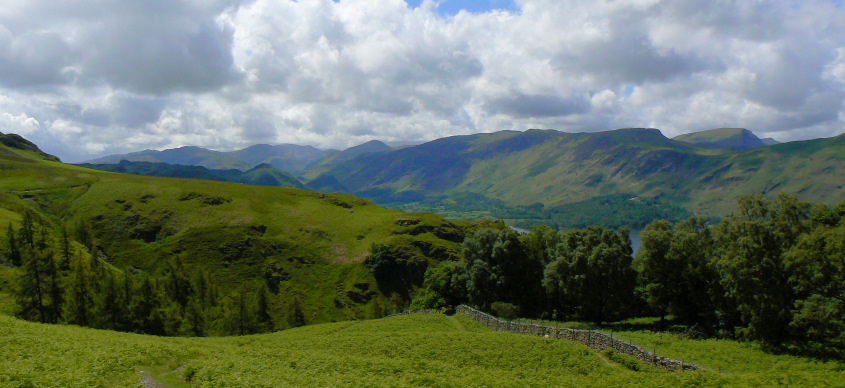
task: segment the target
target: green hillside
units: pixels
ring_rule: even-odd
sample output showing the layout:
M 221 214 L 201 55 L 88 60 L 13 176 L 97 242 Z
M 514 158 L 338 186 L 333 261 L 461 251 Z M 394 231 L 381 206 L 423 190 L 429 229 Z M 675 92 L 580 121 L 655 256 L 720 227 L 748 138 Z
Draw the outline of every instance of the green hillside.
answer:
M 86 248 L 81 240 L 73 241 L 71 251 L 86 257 L 95 257 L 115 269 L 157 276 L 167 263 L 178 259 L 189 272 L 207 271 L 224 296 L 241 287 L 252 289 L 264 285 L 272 291 L 269 300 L 275 328 L 289 327 L 291 316 L 300 305 L 305 323 L 333 321 L 359 317 L 375 317 L 403 308 L 408 302 L 415 283 L 411 282 L 401 289 L 386 289 L 376 282 L 369 268 L 362 263 L 375 243 L 383 244 L 421 265 L 457 257 L 460 243 L 471 224 L 450 222 L 432 214 L 409 214 L 379 207 L 368 201 L 348 195 L 330 195 L 288 188 L 257 186 L 202 180 L 152 177 L 104 172 L 45 160 L 35 153 L 2 145 L 0 149 L 0 240 L 5 248 L 7 227 L 20 228 L 26 214 L 31 214 L 36 234 L 43 233 L 49 245 L 59 245 L 61 227 L 66 226 L 74 236 L 89 228 L 93 239 Z
M 199 166 L 179 165 L 163 163 L 143 162 L 132 162 L 124 160 L 116 164 L 77 164 L 82 167 L 106 171 L 140 175 L 164 177 L 185 178 L 224 181 L 256 185 L 290 187 L 304 189 L 305 187 L 298 179 L 287 173 L 268 164 L 261 164 L 251 169 L 244 171 L 234 169 L 224 170 L 214 170 Z
M 30 151 L 34 153 L 43 159 L 53 161 L 60 161 L 59 158 L 44 152 L 35 144 L 16 134 L 4 134 L 0 131 L 0 143 L 7 147 L 21 150 Z
M 710 130 L 691 133 L 674 137 L 673 139 L 703 147 L 710 148 L 745 149 L 749 149 L 761 147 L 772 144 L 759 138 L 750 131 L 743 128 L 718 128 Z
M 351 147 L 339 152 L 328 153 L 320 160 L 315 164 L 311 166 L 300 174 L 304 179 L 312 181 L 324 173 L 330 170 L 334 165 L 351 160 L 360 155 L 371 153 L 385 152 L 390 150 L 391 148 L 382 142 L 375 140 Z
M 594 197 L 624 194 L 686 209 L 690 212 L 718 217 L 726 215 L 740 196 L 751 194 L 773 195 L 780 192 L 797 194 L 801 200 L 832 205 L 845 201 L 845 193 L 840 182 L 845 182 L 845 136 L 782 144 L 748 150 L 710 149 L 666 138 L 656 129 L 629 128 L 597 133 L 566 133 L 550 130 L 509 131 L 444 138 L 420 145 L 382 153 L 366 154 L 341 164 L 308 183 L 309 187 L 353 193 L 380 203 L 412 203 L 439 202 L 427 209 L 462 210 L 473 203 L 448 204 L 448 198 L 469 194 L 500 202 L 509 207 L 522 207 L 538 204 L 553 208 L 587 201 Z
M 685 339 L 677 337 L 637 334 L 638 338 L 653 338 L 658 352 L 671 351 L 708 369 L 700 372 L 670 372 L 641 365 L 639 372 L 629 369 L 580 344 L 560 340 L 491 331 L 463 316 L 447 316 L 439 314 L 414 314 L 375 320 L 314 325 L 271 334 L 217 338 L 166 338 L 64 326 L 32 323 L 0 315 L 0 385 L 9 386 L 324 386 L 670 386 L 842 386 L 844 377 L 841 363 L 813 361 L 796 357 L 768 355 L 750 346 L 727 341 Z

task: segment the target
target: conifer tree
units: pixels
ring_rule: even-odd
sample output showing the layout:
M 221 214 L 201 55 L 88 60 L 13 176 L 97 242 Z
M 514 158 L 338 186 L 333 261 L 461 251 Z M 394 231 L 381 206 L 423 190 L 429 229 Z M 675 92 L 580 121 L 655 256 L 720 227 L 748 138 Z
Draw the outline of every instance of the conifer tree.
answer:
M 49 282 L 48 287 L 48 292 L 50 299 L 50 315 L 49 320 L 52 324 L 58 322 L 62 312 L 63 294 L 64 293 L 60 279 L 59 269 L 54 256 L 51 252 L 44 264 L 46 265 L 46 277 Z
M 148 277 L 144 277 L 141 281 L 137 289 L 133 294 L 130 304 L 130 308 L 132 321 L 132 326 L 138 331 L 145 333 L 159 335 L 165 335 L 164 327 L 158 312 L 159 308 L 159 298 L 155 290 L 155 285 Z
M 7 231 L 7 238 L 9 247 L 8 250 L 8 256 L 10 261 L 12 265 L 17 266 L 21 266 L 21 255 L 20 248 L 15 238 L 15 235 L 12 223 L 10 221 Z
M 35 248 L 34 230 L 33 217 L 31 211 L 25 211 L 23 216 L 22 225 L 21 229 L 19 231 L 22 244 L 28 245 L 31 250 Z
M 66 224 L 62 224 L 61 231 L 61 238 L 60 245 L 62 255 L 62 259 L 59 263 L 58 268 L 64 270 L 68 270 L 70 265 L 71 247 L 70 239 L 68 233 Z
M 76 257 L 72 262 L 70 275 L 68 280 L 63 311 L 63 319 L 65 322 L 82 326 L 89 326 L 92 315 L 91 311 L 93 307 L 93 290 L 91 286 L 91 276 L 89 268 L 82 257 Z
M 45 276 L 45 261 L 44 252 L 38 252 L 27 249 L 23 255 L 23 268 L 24 272 L 19 281 L 19 286 L 17 296 L 17 301 L 20 308 L 20 316 L 25 319 L 38 321 L 44 323 L 49 321 L 47 301 L 49 296 L 47 292 L 47 282 Z
M 101 283 L 97 294 L 94 300 L 94 307 L 93 311 L 96 318 L 94 326 L 98 328 L 117 330 L 121 329 L 120 324 L 122 320 L 122 292 L 118 290 L 117 282 L 114 275 L 111 270 L 106 269 L 103 277 L 100 278 Z
M 269 307 L 267 291 L 266 287 L 262 284 L 258 289 L 257 298 L 257 319 L 259 323 L 263 326 L 263 329 L 269 330 L 273 328 L 272 318 L 269 313 Z
M 291 327 L 300 327 L 306 325 L 305 317 L 298 299 L 294 299 L 294 307 L 292 315 L 290 321 Z

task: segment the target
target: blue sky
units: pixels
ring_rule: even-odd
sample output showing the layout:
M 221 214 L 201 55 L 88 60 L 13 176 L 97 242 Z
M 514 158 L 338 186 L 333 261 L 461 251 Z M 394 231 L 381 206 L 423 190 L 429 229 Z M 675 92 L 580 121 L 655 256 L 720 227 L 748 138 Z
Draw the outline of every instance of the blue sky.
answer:
M 461 10 L 465 10 L 474 13 L 481 13 L 496 9 L 502 9 L 512 11 L 518 11 L 518 6 L 511 0 L 440 0 L 438 10 L 441 14 L 448 15 L 455 15 Z M 422 0 L 406 0 L 412 8 L 418 7 L 422 2 Z

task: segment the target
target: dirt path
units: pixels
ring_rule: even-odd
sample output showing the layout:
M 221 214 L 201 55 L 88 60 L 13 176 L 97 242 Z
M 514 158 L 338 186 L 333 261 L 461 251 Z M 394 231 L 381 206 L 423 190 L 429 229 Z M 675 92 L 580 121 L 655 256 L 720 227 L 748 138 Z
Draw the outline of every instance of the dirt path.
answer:
M 141 375 L 140 382 L 144 388 L 164 388 L 164 385 L 153 377 L 148 371 L 142 370 L 138 370 Z

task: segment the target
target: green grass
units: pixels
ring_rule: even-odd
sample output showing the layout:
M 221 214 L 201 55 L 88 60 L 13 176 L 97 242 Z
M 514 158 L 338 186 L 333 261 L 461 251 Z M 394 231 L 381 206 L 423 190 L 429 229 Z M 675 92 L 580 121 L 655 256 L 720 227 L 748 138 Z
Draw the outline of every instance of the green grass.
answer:
M 614 337 L 640 346 L 655 353 L 659 356 L 680 360 L 703 367 L 709 373 L 714 374 L 733 384 L 738 382 L 754 386 L 780 385 L 811 386 L 842 386 L 845 382 L 845 363 L 841 360 L 822 360 L 786 354 L 774 354 L 754 342 L 741 342 L 725 339 L 695 339 L 683 333 L 683 327 L 672 324 L 671 319 L 666 322 L 667 327 L 677 332 L 661 332 L 653 330 L 659 323 L 659 318 L 648 317 L 631 319 L 597 327 L 589 323 L 577 322 L 562 322 L 520 319 L 521 322 L 533 323 L 586 330 L 595 329 L 606 332 L 612 332 Z M 633 360 L 625 359 L 625 355 L 615 354 L 612 357 L 619 357 L 619 364 L 629 364 Z
M 141 176 L 98 171 L 41 159 L 32 153 L 0 145 L 0 240 L 5 240 L 6 229 L 10 222 L 18 228 L 23 214 L 28 211 L 35 215 L 36 223 L 48 227 L 52 240 L 57 241 L 61 224 L 69 224 L 73 237 L 73 227 L 83 221 L 90 225 L 96 244 L 108 263 L 119 269 L 130 267 L 153 273 L 169 260 L 178 256 L 189 271 L 201 268 L 208 270 L 224 295 L 242 284 L 256 286 L 265 281 L 264 274 L 272 267 L 286 277 L 270 297 L 277 329 L 285 327 L 295 301 L 300 303 L 309 324 L 372 316 L 401 309 L 409 302 L 380 293 L 373 275 L 363 264 L 373 243 L 405 246 L 417 256 L 432 262 L 459 252 L 461 238 L 444 239 L 438 231 L 447 231 L 460 236 L 474 226 L 467 222 L 450 222 L 433 214 L 409 214 L 380 207 L 370 202 L 348 195 L 319 193 L 289 188 L 246 185 L 226 182 Z M 417 225 L 398 225 L 396 219 L 417 219 Z M 363 287 L 374 292 L 363 298 L 356 297 Z M 433 232 L 418 233 L 419 227 L 430 228 Z
M 0 315 L 0 386 L 137 386 L 145 375 L 167 386 L 183 386 L 189 378 L 191 386 L 625 386 L 766 386 L 788 383 L 797 386 L 841 386 L 845 381 L 841 366 L 782 356 L 768 355 L 753 348 L 721 342 L 689 342 L 672 337 L 681 356 L 708 366 L 708 370 L 696 372 L 669 372 L 655 368 L 642 368 L 639 372 L 605 359 L 596 352 L 576 343 L 530 336 L 489 331 L 466 317 L 437 314 L 414 314 L 367 321 L 351 321 L 308 326 L 275 333 L 240 337 L 202 338 L 165 338 L 64 326 L 37 324 Z

